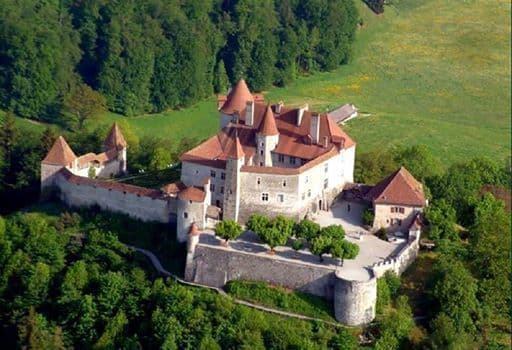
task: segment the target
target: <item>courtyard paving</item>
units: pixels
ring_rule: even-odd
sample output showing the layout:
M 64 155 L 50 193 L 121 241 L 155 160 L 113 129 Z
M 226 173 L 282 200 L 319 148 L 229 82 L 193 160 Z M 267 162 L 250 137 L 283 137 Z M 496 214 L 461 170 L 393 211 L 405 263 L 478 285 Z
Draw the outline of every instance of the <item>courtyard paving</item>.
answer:
M 345 239 L 360 246 L 360 252 L 356 258 L 352 260 L 345 259 L 342 267 L 339 260 L 326 255 L 321 263 L 318 256 L 312 254 L 306 249 L 302 249 L 297 252 L 288 246 L 283 246 L 275 248 L 275 254 L 270 256 L 268 246 L 262 243 L 257 236 L 253 232 L 249 231 L 244 232 L 238 239 L 229 243 L 229 247 L 222 246 L 222 240 L 217 238 L 212 231 L 204 233 L 200 237 L 200 244 L 214 246 L 219 249 L 230 249 L 245 253 L 258 255 L 271 259 L 278 259 L 295 263 L 308 264 L 319 266 L 339 271 L 343 277 L 352 280 L 367 280 L 370 276 L 369 270 L 374 263 L 382 261 L 388 257 L 393 255 L 401 249 L 403 243 L 392 243 L 384 241 L 370 234 L 363 235 L 348 233 Z

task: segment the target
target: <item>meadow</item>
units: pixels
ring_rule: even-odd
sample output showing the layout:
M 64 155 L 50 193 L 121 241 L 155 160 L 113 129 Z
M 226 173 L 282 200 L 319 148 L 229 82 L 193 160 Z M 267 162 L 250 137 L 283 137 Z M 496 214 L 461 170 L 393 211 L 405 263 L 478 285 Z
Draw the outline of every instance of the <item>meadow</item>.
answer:
M 477 156 L 486 156 L 501 161 L 510 156 L 511 138 L 510 112 L 511 108 L 510 47 L 510 6 L 507 0 L 396 0 L 392 6 L 386 6 L 385 13 L 377 17 L 361 2 L 357 2 L 363 23 L 358 32 L 352 61 L 336 70 L 300 78 L 284 88 L 274 88 L 264 92 L 268 101 L 283 101 L 290 106 L 308 102 L 313 110 L 325 111 L 348 102 L 354 103 L 364 115 L 349 122 L 344 128 L 358 144 L 358 152 L 377 150 L 397 145 L 426 144 L 446 164 Z M 215 97 L 181 110 L 127 118 L 109 112 L 89 127 L 122 119 L 127 121 L 137 135 L 152 135 L 177 140 L 185 136 L 203 139 L 215 133 L 218 127 Z M 43 126 L 19 120 L 21 126 L 33 129 Z

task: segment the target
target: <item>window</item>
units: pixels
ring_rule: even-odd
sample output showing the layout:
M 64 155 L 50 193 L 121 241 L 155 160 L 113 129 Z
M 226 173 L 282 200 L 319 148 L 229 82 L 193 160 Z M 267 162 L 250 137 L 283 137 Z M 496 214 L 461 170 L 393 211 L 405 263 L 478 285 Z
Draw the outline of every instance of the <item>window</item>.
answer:
M 282 186 L 285 187 L 286 187 L 287 183 L 286 180 L 283 180 Z
M 195 170 L 195 173 L 196 175 L 199 174 L 199 170 Z
M 261 142 L 260 145 L 260 147 L 264 147 L 264 142 Z
M 307 160 L 305 159 L 301 159 L 301 165 L 303 165 L 307 163 Z
M 262 201 L 268 201 L 269 197 L 269 194 L 267 193 L 262 193 L 262 197 L 261 195 Z
M 188 217 L 188 213 L 186 212 L 185 213 L 184 211 L 183 216 L 186 220 Z
M 223 172 L 221 172 L 221 179 L 224 180 L 225 180 L 225 173 Z
M 261 184 L 261 178 L 259 177 L 257 177 L 256 181 L 258 186 L 259 185 Z
M 402 221 L 400 218 L 398 221 L 398 225 L 401 226 L 402 225 Z
M 221 194 L 224 194 L 224 186 L 221 186 L 220 191 Z
M 263 162 L 260 162 L 260 166 L 263 166 Z
M 324 189 L 327 189 L 328 185 L 328 179 L 326 179 L 328 178 L 324 179 Z
M 324 168 L 324 172 L 328 172 L 328 163 L 325 163 Z
M 400 207 L 399 210 L 399 212 L 403 214 L 404 212 L 405 211 L 403 207 Z
M 215 178 L 216 176 L 216 172 L 213 170 L 211 170 L 210 174 L 212 178 Z
M 311 197 L 311 189 L 308 189 L 308 197 Z
M 263 155 L 264 151 L 262 150 L 260 150 L 260 155 Z
M 210 190 L 211 192 L 215 192 L 215 185 L 214 184 L 210 184 Z
M 394 213 L 395 211 L 395 207 L 391 207 L 390 210 L 391 208 L 391 213 Z
M 278 161 L 280 162 L 284 162 L 284 155 L 280 154 L 278 154 Z
M 305 193 L 302 193 L 302 200 L 305 200 Z
M 278 194 L 277 196 L 277 200 L 279 203 L 283 203 L 284 201 L 284 195 L 282 194 Z
M 290 157 L 290 164 L 295 164 L 296 162 L 296 158 L 291 156 Z
M 309 181 L 309 176 L 306 176 L 305 179 L 305 180 L 306 185 Z

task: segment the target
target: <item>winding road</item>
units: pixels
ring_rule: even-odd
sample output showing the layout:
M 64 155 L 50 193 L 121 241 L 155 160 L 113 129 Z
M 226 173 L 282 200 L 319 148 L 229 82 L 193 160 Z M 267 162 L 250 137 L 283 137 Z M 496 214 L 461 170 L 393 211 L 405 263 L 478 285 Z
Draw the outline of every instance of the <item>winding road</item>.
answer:
M 308 316 L 284 311 L 277 309 L 256 304 L 232 297 L 226 293 L 223 289 L 204 285 L 187 281 L 164 269 L 161 263 L 155 254 L 148 250 L 129 245 L 125 245 L 129 248 L 146 256 L 150 261 L 158 273 L 166 277 L 172 277 L 181 284 L 191 286 L 213 290 L 222 295 L 230 299 L 235 303 L 263 311 L 276 314 L 287 317 L 324 323 L 337 327 L 341 327 L 342 325 L 338 323 Z

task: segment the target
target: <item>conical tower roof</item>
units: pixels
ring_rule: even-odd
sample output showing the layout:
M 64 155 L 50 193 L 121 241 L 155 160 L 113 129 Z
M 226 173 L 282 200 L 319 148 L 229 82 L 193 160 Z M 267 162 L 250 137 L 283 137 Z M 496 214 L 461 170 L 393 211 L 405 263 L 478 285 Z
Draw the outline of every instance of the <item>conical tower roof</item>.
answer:
M 66 141 L 63 136 L 59 136 L 46 156 L 42 162 L 42 163 L 52 165 L 59 165 L 66 166 L 73 162 L 77 157 L 72 150 Z
M 121 131 L 117 124 L 118 123 L 114 123 L 112 127 L 103 144 L 103 148 L 106 150 L 112 149 L 117 148 L 115 149 L 126 148 L 127 144 Z
M 254 101 L 254 98 L 247 85 L 244 79 L 240 79 L 236 85 L 233 88 L 229 94 L 226 101 L 222 107 L 221 111 L 227 114 L 232 114 L 236 111 L 240 112 L 246 108 L 247 101 Z
M 268 104 L 262 121 L 259 128 L 259 133 L 263 135 L 268 136 L 278 135 L 279 133 L 276 123 L 274 115 L 271 108 L 270 104 Z

